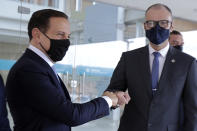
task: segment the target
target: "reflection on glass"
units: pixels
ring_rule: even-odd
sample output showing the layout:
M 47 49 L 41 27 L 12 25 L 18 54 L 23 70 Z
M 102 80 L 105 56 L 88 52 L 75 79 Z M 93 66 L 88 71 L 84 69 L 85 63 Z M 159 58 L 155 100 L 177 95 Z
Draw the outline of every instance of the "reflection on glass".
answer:
M 78 45 L 74 45 L 70 47 L 66 55 L 63 60 L 58 63 L 69 65 L 73 65 L 73 61 L 75 56 L 76 58 L 74 62 L 75 62 L 75 66 L 74 70 L 76 71 L 76 75 L 75 79 L 72 79 L 69 86 L 66 88 L 70 88 L 72 100 L 75 102 L 86 102 L 91 99 L 95 98 L 102 95 L 103 92 L 107 87 L 114 69 L 116 66 L 121 56 L 122 52 L 128 51 L 127 50 L 128 43 L 121 41 L 110 41 L 112 42 L 107 42 L 88 44 Z M 131 39 L 129 45 L 129 50 L 132 50 L 141 47 L 145 45 L 145 38 L 139 38 L 135 39 Z
M 197 39 L 196 34 L 197 36 L 197 31 L 190 31 L 186 32 L 181 32 L 183 36 L 184 42 L 183 48 L 183 52 L 187 53 L 191 55 L 197 59 L 197 51 L 196 53 L 197 47 Z
M 14 1 L 18 1 L 27 3 L 31 4 L 35 4 L 45 6 L 53 7 L 58 8 L 59 6 L 59 0 L 12 0 Z

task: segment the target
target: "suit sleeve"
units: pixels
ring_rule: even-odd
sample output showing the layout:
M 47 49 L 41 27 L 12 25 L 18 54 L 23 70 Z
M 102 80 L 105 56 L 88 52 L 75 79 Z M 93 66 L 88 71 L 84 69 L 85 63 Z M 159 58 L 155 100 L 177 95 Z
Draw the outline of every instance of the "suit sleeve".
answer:
M 1 76 L 0 74 L 0 130 L 11 131 L 8 118 L 7 117 L 7 113 L 6 102 L 5 93 L 5 89 L 2 77 Z
M 126 71 L 125 57 L 125 53 L 123 53 L 117 66 L 114 71 L 109 85 L 107 89 L 107 91 L 126 91 L 127 87 L 126 89 L 126 73 L 125 69 Z
M 189 69 L 185 86 L 184 91 L 183 97 L 184 111 L 184 131 L 197 131 L 197 65 L 196 60 L 194 60 L 191 65 Z
M 48 74 L 41 73 L 35 72 L 23 71 L 19 71 L 17 75 L 18 78 L 18 82 L 24 95 L 26 101 L 30 107 L 40 113 L 47 117 L 56 121 L 62 122 L 70 126 L 75 126 L 80 125 L 89 121 L 103 117 L 109 114 L 109 108 L 107 102 L 102 98 L 97 98 L 89 102 L 82 104 L 75 104 L 73 103 L 64 96 L 62 94 L 53 83 L 52 83 Z

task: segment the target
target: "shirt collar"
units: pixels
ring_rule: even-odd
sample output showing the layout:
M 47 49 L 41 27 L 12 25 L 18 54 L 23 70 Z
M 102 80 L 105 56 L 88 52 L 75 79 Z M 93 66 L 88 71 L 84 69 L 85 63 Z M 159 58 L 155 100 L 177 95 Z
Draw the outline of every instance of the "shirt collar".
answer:
M 149 46 L 149 54 L 152 55 L 154 51 L 155 52 L 159 52 L 160 53 L 162 57 L 166 57 L 167 53 L 169 49 L 169 42 L 166 47 L 158 51 L 157 51 L 151 47 L 150 43 Z
M 51 68 L 54 64 L 48 57 L 49 56 L 47 56 L 41 51 L 37 48 L 31 44 L 30 44 L 28 48 L 29 49 L 31 50 L 39 56 L 50 65 Z

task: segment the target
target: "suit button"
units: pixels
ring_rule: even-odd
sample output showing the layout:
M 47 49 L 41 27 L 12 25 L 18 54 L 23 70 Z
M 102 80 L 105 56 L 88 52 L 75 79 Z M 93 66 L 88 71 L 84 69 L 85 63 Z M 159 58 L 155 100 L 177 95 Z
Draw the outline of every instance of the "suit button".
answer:
M 148 123 L 148 127 L 151 127 L 153 125 L 150 123 Z

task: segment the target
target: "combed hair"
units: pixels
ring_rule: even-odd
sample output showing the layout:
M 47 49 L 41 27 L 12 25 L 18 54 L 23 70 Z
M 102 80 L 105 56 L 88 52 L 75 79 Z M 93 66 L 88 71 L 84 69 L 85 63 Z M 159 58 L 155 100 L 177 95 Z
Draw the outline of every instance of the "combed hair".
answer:
M 181 35 L 182 37 L 182 35 L 179 31 L 175 30 L 174 29 L 171 33 L 170 31 L 170 35 Z
M 37 28 L 41 30 L 44 33 L 46 33 L 47 29 L 48 31 L 49 25 L 49 21 L 51 17 L 61 17 L 67 19 L 68 19 L 68 16 L 64 13 L 56 10 L 50 9 L 42 9 L 44 10 L 39 10 L 35 12 L 34 12 L 29 21 L 28 26 L 28 30 L 29 40 L 33 39 L 32 38 L 32 30 L 33 28 Z

